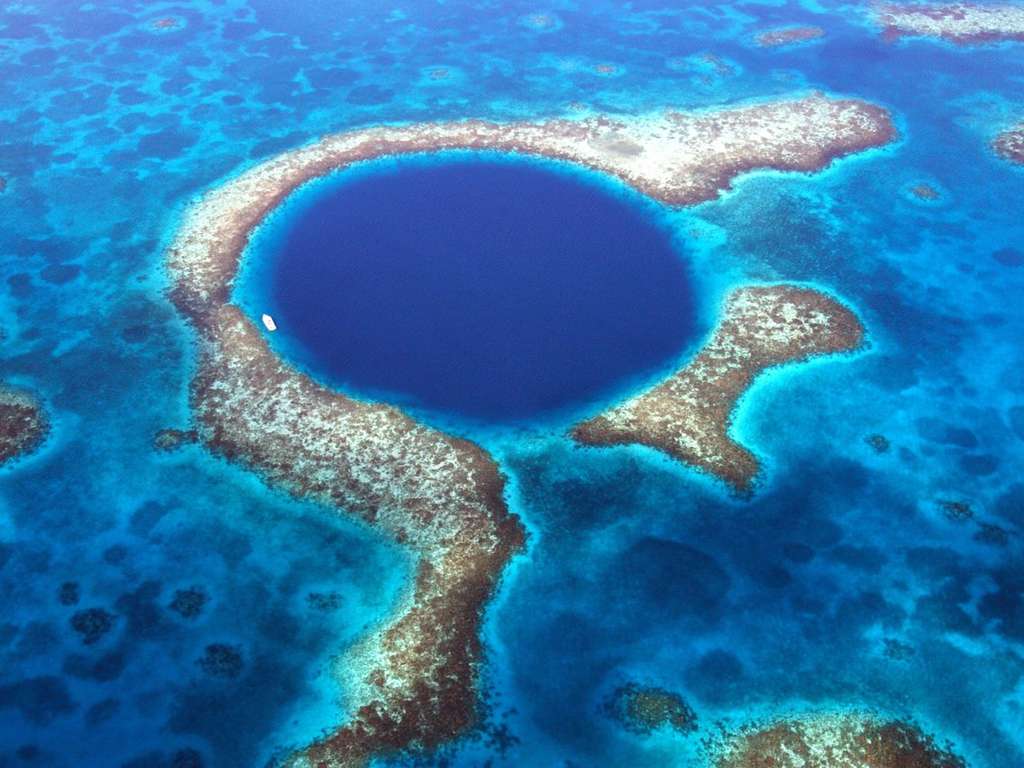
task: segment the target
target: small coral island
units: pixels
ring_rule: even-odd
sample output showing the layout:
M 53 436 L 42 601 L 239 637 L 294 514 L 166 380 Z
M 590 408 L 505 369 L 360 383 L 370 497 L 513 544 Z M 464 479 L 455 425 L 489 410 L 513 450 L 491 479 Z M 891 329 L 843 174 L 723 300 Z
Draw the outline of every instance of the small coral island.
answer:
M 45 439 L 49 429 L 49 422 L 39 399 L 30 392 L 0 384 L 0 466 L 36 450 Z
M 794 285 L 771 285 L 739 288 L 728 297 L 720 320 L 709 342 L 688 364 L 664 382 L 614 408 L 576 426 L 571 433 L 579 442 L 591 445 L 618 445 L 636 443 L 650 446 L 723 480 L 740 493 L 750 492 L 759 467 L 754 455 L 727 435 L 735 403 L 764 369 L 821 355 L 853 351 L 864 343 L 864 330 L 855 313 L 821 292 Z
M 993 147 L 997 154 L 1007 160 L 1014 163 L 1024 165 L 1024 122 L 999 134 L 993 142 Z
M 888 720 L 875 715 L 839 714 L 818 714 L 745 728 L 738 734 L 725 738 L 716 750 L 717 754 L 712 763 L 715 768 L 848 768 L 966 768 L 963 760 L 935 742 L 914 725 L 897 720 Z
M 908 5 L 887 4 L 878 6 L 873 10 L 876 24 L 882 28 L 886 39 L 894 40 L 904 37 L 930 37 L 961 45 L 967 45 L 1006 41 L 1024 41 L 1024 7 L 1007 4 L 986 5 L 966 3 L 926 4 Z
M 507 562 L 524 545 L 524 528 L 504 502 L 505 479 L 494 459 L 481 447 L 430 428 L 391 405 L 360 401 L 324 387 L 276 358 L 259 327 L 231 300 L 231 288 L 250 234 L 298 186 L 358 162 L 384 156 L 455 149 L 527 153 L 572 162 L 616 177 L 666 204 L 689 205 L 714 198 L 739 174 L 757 168 L 814 172 L 839 157 L 889 142 L 896 134 L 887 112 L 869 103 L 816 95 L 697 113 L 671 111 L 629 118 L 603 116 L 505 124 L 476 121 L 379 127 L 341 133 L 268 159 L 205 194 L 188 208 L 167 254 L 172 301 L 198 333 L 199 355 L 190 393 L 196 436 L 212 452 L 251 468 L 272 485 L 359 518 L 413 553 L 417 561 L 412 589 L 392 616 L 346 662 L 346 694 L 354 704 L 352 720 L 293 757 L 294 766 L 364 766 L 373 756 L 411 748 L 431 748 L 469 729 L 476 717 L 476 676 L 481 654 L 479 631 L 482 613 Z M 754 289 L 751 340 L 736 314 L 731 334 L 766 354 L 790 358 L 849 346 L 833 301 L 809 291 L 790 302 L 762 300 Z M 755 371 L 743 366 L 720 380 L 727 394 L 743 388 L 730 383 Z M 725 427 L 708 428 L 714 446 L 721 446 Z M 764 317 L 778 318 L 777 339 Z M 157 443 L 178 444 L 176 434 Z M 701 392 L 719 398 L 710 387 Z

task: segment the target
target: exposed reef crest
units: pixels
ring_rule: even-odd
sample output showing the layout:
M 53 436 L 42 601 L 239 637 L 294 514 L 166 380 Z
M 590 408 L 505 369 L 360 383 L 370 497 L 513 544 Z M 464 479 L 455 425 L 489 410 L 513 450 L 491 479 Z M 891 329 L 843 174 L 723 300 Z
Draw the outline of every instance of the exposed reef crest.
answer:
M 718 768 L 965 768 L 964 761 L 910 723 L 882 718 L 872 714 L 839 713 L 835 714 L 817 714 L 750 726 L 727 738 L 719 745 L 712 765 Z
M 739 175 L 755 168 L 815 172 L 837 158 L 888 143 L 897 135 L 889 114 L 880 107 L 861 101 L 813 94 L 806 97 L 691 113 L 669 111 L 632 118 L 600 116 L 580 120 L 556 119 L 545 122 L 501 124 L 479 121 L 369 128 L 325 137 L 313 144 L 272 157 L 205 196 L 201 205 L 192 208 L 170 253 L 169 265 L 174 281 L 172 299 L 193 318 L 213 306 L 227 303 L 239 256 L 251 231 L 284 197 L 301 184 L 360 161 L 386 156 L 453 149 L 493 150 L 536 155 L 569 161 L 612 175 L 653 198 L 671 205 L 690 205 L 713 199 Z M 227 239 L 211 244 L 212 222 L 228 220 L 232 223 L 217 228 Z
M 662 202 L 685 206 L 713 198 L 740 173 L 760 167 L 813 172 L 840 156 L 887 143 L 896 133 L 886 111 L 864 102 L 813 96 L 690 114 L 668 112 L 634 118 L 596 117 L 503 125 L 481 121 L 368 128 L 334 135 L 268 159 L 202 196 L 187 210 L 167 256 L 172 301 L 198 332 L 199 354 L 191 392 L 196 434 L 211 451 L 252 468 L 271 484 L 361 518 L 416 555 L 413 590 L 388 622 L 362 645 L 353 719 L 293 758 L 294 765 L 353 766 L 365 764 L 372 755 L 414 747 L 430 748 L 463 732 L 475 718 L 480 616 L 506 563 L 524 543 L 524 528 L 504 502 L 504 478 L 495 461 L 479 446 L 426 427 L 391 405 L 359 401 L 322 386 L 277 359 L 257 326 L 231 300 L 231 288 L 250 235 L 270 211 L 301 184 L 361 161 L 385 156 L 453 149 L 490 150 L 538 155 L 572 162 L 613 175 Z
M 968 3 L 934 3 L 907 5 L 885 4 L 875 6 L 873 12 L 875 23 L 882 28 L 886 39 L 894 40 L 903 37 L 930 37 L 961 45 L 981 44 L 1005 41 L 1024 41 L 1024 7 L 1006 4 L 1000 5 L 984 5 Z
M 794 285 L 772 285 L 740 288 L 727 297 L 720 321 L 707 343 L 692 360 L 661 384 L 573 428 L 572 435 L 579 442 L 592 445 L 645 444 L 723 480 L 739 493 L 750 493 L 759 468 L 755 455 L 727 435 L 736 403 L 760 373 L 769 368 L 822 355 L 855 350 L 864 343 L 864 330 L 855 313 L 822 292 Z

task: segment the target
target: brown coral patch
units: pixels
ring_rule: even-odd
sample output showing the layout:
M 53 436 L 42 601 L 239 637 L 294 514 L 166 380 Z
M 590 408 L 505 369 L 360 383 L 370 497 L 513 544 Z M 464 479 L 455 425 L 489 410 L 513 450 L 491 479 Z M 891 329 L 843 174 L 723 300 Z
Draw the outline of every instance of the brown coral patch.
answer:
M 730 64 L 714 53 L 706 52 L 698 56 L 699 60 L 712 67 L 715 73 L 721 76 L 725 76 L 732 75 L 736 73 L 734 66 Z
M 914 725 L 900 721 L 885 721 L 872 716 L 860 716 L 847 714 L 780 721 L 764 727 L 746 729 L 725 744 L 714 762 L 715 768 L 966 768 L 963 759 L 941 747 Z
M 49 430 L 49 422 L 40 402 L 34 395 L 26 391 L 0 384 L 0 465 L 35 451 L 44 441 Z
M 788 27 L 763 31 L 754 39 L 759 47 L 776 47 L 800 43 L 822 38 L 825 33 L 822 28 L 815 26 L 801 26 L 797 27 Z
M 993 142 L 993 148 L 999 156 L 1013 163 L 1024 165 L 1024 123 L 999 134 Z
M 697 715 L 679 694 L 658 687 L 644 686 L 631 682 L 617 688 L 606 703 L 605 708 L 609 715 L 619 721 L 626 730 L 641 735 L 648 735 L 661 728 L 670 728 L 682 734 L 688 734 L 697 730 Z
M 771 367 L 829 354 L 855 350 L 864 343 L 864 329 L 854 313 L 822 292 L 791 285 L 744 287 L 729 295 L 720 321 L 710 340 L 687 365 L 659 385 L 573 428 L 573 438 L 589 445 L 619 445 L 635 443 L 649 446 L 721 479 L 741 493 L 750 493 L 759 468 L 754 454 L 727 436 L 735 404 L 760 373 Z
M 196 430 L 182 430 L 171 428 L 165 428 L 157 431 L 153 439 L 153 446 L 160 451 L 169 452 L 198 441 L 198 434 Z
M 181 26 L 181 21 L 174 17 L 163 17 L 154 20 L 151 24 L 152 29 L 159 31 L 168 31 L 176 29 Z

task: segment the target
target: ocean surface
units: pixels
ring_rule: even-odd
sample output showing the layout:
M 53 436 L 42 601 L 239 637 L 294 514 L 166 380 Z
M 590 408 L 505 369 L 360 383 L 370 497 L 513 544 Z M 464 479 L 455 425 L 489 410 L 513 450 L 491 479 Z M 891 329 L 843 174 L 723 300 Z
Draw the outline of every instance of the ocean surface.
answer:
M 859 3 L 803 2 L 418 1 L 414 0 L 5 3 L 0 19 L 0 379 L 40 392 L 54 427 L 41 451 L 0 470 L 0 766 L 263 767 L 345 719 L 350 703 L 332 672 L 336 658 L 388 617 L 412 575 L 407 554 L 343 516 L 268 488 L 254 474 L 191 445 L 170 453 L 153 448 L 157 429 L 186 428 L 195 336 L 169 304 L 163 254 L 190 199 L 265 158 L 334 131 L 395 121 L 540 118 L 585 108 L 627 115 L 663 107 L 698 108 L 815 90 L 872 101 L 892 111 L 901 139 L 812 174 L 748 173 L 718 200 L 679 211 L 656 206 L 608 181 L 552 163 L 464 155 L 369 166 L 310 187 L 269 221 L 249 249 L 238 298 L 255 319 L 266 305 L 283 321 L 276 349 L 318 377 L 365 396 L 385 392 L 494 453 L 510 480 L 510 503 L 531 532 L 486 615 L 483 728 L 438 754 L 394 757 L 389 766 L 700 766 L 701 733 L 634 735 L 606 714 L 608 695 L 627 680 L 678 691 L 695 710 L 704 735 L 774 713 L 865 708 L 913 719 L 979 768 L 1024 766 L 1024 257 L 1023 172 L 991 154 L 991 137 L 1024 114 L 1024 43 L 965 48 L 928 40 L 884 42 Z M 752 500 L 736 500 L 718 483 L 644 448 L 579 449 L 564 436 L 568 425 L 668 373 L 706 338 L 726 292 L 741 283 L 797 280 L 836 293 L 860 313 L 871 343 L 862 354 L 771 371 L 742 400 L 732 432 L 761 457 L 766 472 Z M 370 223 L 410 217 L 452 247 L 469 241 L 481 259 L 428 271 L 372 237 Z M 454 346 L 422 335 L 432 317 L 467 335 L 468 350 L 500 335 L 502 382 L 477 358 L 461 380 Z M 790 23 L 821 26 L 823 40 L 777 50 L 756 47 L 756 32 Z M 382 366 L 377 347 L 404 343 L 411 332 L 440 365 L 436 377 L 407 357 Z M 340 206 L 362 213 L 329 233 L 308 218 Z M 505 247 L 514 242 L 544 260 L 546 282 Z M 479 188 L 473 220 L 443 202 L 465 194 Z M 496 199 L 501 175 L 531 195 Z M 543 240 L 572 234 L 572 247 L 549 253 Z M 482 304 L 494 310 L 475 328 L 461 325 Z M 619 235 L 647 243 L 629 254 L 613 247 Z M 510 238 L 479 243 L 500 220 Z M 438 304 L 422 302 L 416 285 L 435 286 Z M 416 309 L 410 317 L 388 312 L 386 301 Z M 933 201 L 912 194 L 921 183 L 938 190 Z M 377 283 L 372 260 L 393 256 Z M 366 291 L 338 296 L 352 278 Z M 349 253 L 341 237 L 367 246 Z

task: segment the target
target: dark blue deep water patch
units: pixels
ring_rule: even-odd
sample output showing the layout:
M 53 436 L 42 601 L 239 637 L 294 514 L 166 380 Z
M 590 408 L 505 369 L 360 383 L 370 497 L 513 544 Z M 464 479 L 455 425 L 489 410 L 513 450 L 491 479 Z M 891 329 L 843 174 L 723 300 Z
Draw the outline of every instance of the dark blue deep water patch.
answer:
M 546 163 L 459 155 L 430 159 L 417 158 L 388 162 L 323 184 L 270 224 L 269 246 L 257 258 L 270 260 L 259 279 L 270 283 L 262 289 L 280 330 L 275 340 L 280 350 L 327 382 L 424 409 L 502 424 L 574 407 L 620 389 L 631 379 L 667 365 L 694 340 L 697 330 L 694 294 L 687 266 L 656 218 L 655 205 L 604 181 Z

